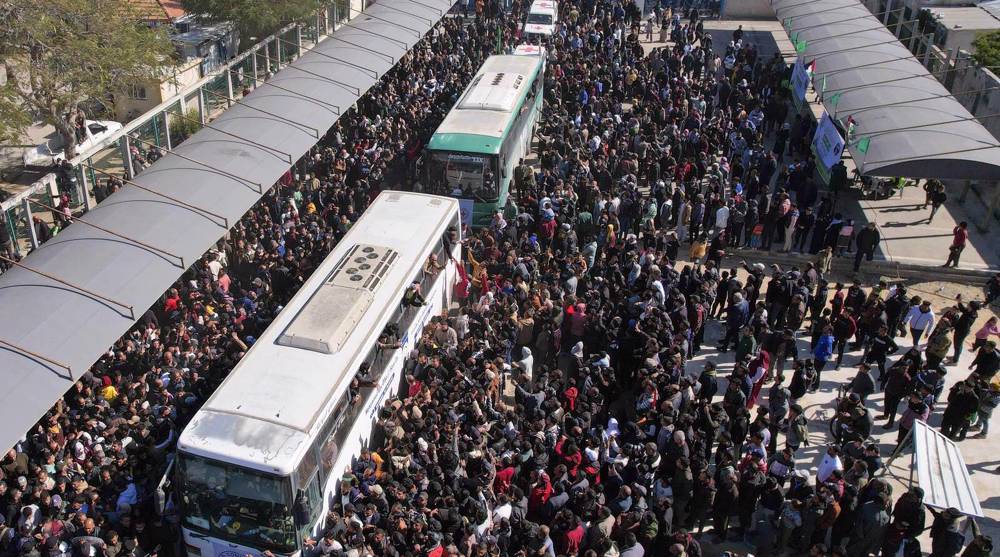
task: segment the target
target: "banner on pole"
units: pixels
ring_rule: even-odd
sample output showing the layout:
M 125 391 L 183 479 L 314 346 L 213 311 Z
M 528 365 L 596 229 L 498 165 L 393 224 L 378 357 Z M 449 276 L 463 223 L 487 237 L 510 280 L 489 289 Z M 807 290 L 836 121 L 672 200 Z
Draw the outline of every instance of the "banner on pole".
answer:
M 814 154 L 818 162 L 817 171 L 824 182 L 829 182 L 830 170 L 841 158 L 845 145 L 845 141 L 834 121 L 825 111 L 818 124 L 811 146 Z
M 800 56 L 796 61 L 792 73 L 791 80 L 793 99 L 797 106 L 801 107 L 805 102 L 805 96 L 807 91 L 810 78 L 803 59 Z

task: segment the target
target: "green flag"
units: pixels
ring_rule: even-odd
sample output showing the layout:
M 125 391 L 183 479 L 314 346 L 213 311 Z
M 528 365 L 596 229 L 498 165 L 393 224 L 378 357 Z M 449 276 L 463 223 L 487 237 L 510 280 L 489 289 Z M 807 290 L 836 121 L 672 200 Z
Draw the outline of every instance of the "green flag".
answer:
M 871 140 L 870 137 L 864 137 L 858 142 L 856 146 L 858 151 L 864 154 L 868 152 L 870 145 Z
M 792 17 L 788 17 L 783 20 L 783 24 L 786 28 L 790 28 L 793 20 Z
M 829 104 L 833 107 L 835 107 L 838 103 L 842 93 L 841 92 L 837 92 L 830 96 L 828 100 Z M 824 89 L 825 87 L 825 75 L 824 77 Z
M 803 41 L 795 43 L 795 49 L 797 53 L 803 53 L 806 51 L 808 43 L 807 41 L 803 40 Z
M 793 44 L 797 43 L 798 41 L 799 32 L 792 32 L 790 35 L 790 39 Z
M 822 78 L 821 84 L 820 87 L 820 93 L 825 92 L 827 85 L 827 76 L 825 73 Z

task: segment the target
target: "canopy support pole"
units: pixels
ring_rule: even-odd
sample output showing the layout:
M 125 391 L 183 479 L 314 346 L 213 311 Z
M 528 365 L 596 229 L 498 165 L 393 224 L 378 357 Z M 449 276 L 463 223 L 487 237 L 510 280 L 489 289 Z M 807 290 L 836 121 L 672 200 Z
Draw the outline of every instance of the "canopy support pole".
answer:
M 0 345 L 1 345 L 23 354 L 32 358 L 37 359 L 64 369 L 70 374 L 70 379 L 72 379 L 72 370 L 70 366 L 56 360 L 52 359 L 9 342 L 2 339 L 0 339 Z
M 183 201 L 171 196 L 144 186 L 128 179 L 125 179 L 118 176 L 97 168 L 87 163 L 81 163 L 96 172 L 112 178 L 116 178 L 121 180 L 125 183 L 152 194 L 163 198 L 200 213 L 206 214 L 223 221 L 221 226 L 228 230 L 228 219 L 221 215 Z
M 305 128 L 312 131 L 313 138 L 320 139 L 319 130 L 313 127 L 291 120 L 287 118 L 259 108 L 248 103 L 240 99 L 232 98 L 228 98 L 213 91 L 205 89 L 206 92 L 216 97 L 225 99 L 236 104 L 292 124 L 297 127 Z M 255 88 L 262 84 L 264 83 L 255 84 Z
M 422 33 L 415 29 L 369 13 L 365 11 L 354 9 L 349 6 L 349 10 L 353 10 L 359 14 L 396 27 L 407 30 L 419 39 L 422 37 Z M 400 44 L 405 44 L 399 41 L 393 39 L 389 39 Z
M 291 94 L 311 101 L 325 107 L 336 109 L 336 115 L 340 116 L 342 112 L 341 107 L 339 106 L 323 100 L 280 86 L 267 80 L 263 80 L 260 85 L 273 87 Z
M 294 163 L 292 156 L 288 153 L 268 146 L 255 141 L 243 138 L 243 137 L 219 128 L 207 123 L 203 124 L 182 114 L 175 114 L 174 116 L 179 117 L 185 121 L 198 123 L 203 127 L 234 138 L 245 142 L 260 149 L 268 151 L 277 154 L 283 155 L 288 160 L 284 161 L 290 165 Z M 167 151 L 172 153 L 172 150 Z
M 373 77 L 378 78 L 378 73 L 375 71 L 357 64 L 350 62 L 334 56 L 319 52 L 315 49 L 314 49 L 305 54 L 314 54 L 354 68 L 367 73 Z M 284 42 L 290 42 L 278 37 L 277 40 Z
M 0 256 L 0 260 L 51 280 L 77 291 L 100 300 L 129 310 L 131 319 L 135 319 L 134 307 L 99 294 L 45 272 L 23 264 L 23 263 L 10 259 L 4 256 Z
M 71 223 L 79 223 L 96 229 L 116 237 L 136 244 L 147 249 L 178 259 L 180 262 L 179 268 L 186 269 L 185 261 L 183 257 L 162 249 L 113 231 L 85 220 L 81 217 L 75 218 L 71 218 Z M 31 200 L 31 202 L 55 213 L 60 213 L 61 210 L 35 200 Z
M 361 92 L 359 87 L 338 81 L 318 73 L 293 65 L 288 65 L 285 69 L 293 69 L 327 82 L 334 84 L 356 95 L 361 96 Z M 272 60 L 277 62 L 280 63 L 280 61 Z
M 331 35 L 330 39 L 339 41 L 351 45 L 364 51 L 378 55 L 389 60 L 395 65 L 396 59 L 392 56 L 358 44 L 335 35 Z M 366 30 L 359 28 L 354 28 L 365 32 Z M 347 26 L 346 23 L 341 26 Z
M 444 16 L 444 11 L 439 8 L 430 5 L 416 0 L 408 0 L 414 4 L 420 5 L 429 9 L 431 9 L 437 12 L 439 16 Z
M 142 144 L 164 150 L 168 153 L 216 173 L 218 173 L 257 188 L 257 193 L 262 194 L 264 189 L 261 184 L 247 179 L 226 171 L 217 168 L 213 166 L 187 156 L 178 153 L 174 150 L 168 150 L 136 137 L 131 138 Z M 207 127 L 209 124 L 203 124 Z

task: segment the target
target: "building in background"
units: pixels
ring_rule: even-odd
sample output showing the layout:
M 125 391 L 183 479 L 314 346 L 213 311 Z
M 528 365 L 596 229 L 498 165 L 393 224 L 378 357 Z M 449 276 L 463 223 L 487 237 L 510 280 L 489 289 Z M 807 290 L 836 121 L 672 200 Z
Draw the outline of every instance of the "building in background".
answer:
M 151 27 L 166 27 L 177 52 L 177 58 L 169 62 L 173 66 L 162 79 L 135 84 L 131 87 L 114 95 L 114 118 L 122 122 L 127 122 L 159 105 L 163 102 L 177 95 L 223 65 L 239 52 L 240 36 L 234 24 L 228 22 L 209 24 L 199 22 L 196 16 L 185 11 L 179 2 L 171 0 L 131 0 L 134 9 Z

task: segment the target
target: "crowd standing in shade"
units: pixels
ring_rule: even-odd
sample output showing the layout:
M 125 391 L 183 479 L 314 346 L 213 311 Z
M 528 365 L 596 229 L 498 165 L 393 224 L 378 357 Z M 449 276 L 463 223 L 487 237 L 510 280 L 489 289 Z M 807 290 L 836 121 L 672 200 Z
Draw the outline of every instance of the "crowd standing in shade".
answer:
M 763 59 L 738 29 L 726 44 L 714 44 L 697 12 L 656 11 L 647 25 L 630 1 L 563 1 L 560 30 L 549 42 L 545 118 L 538 135 L 539 167 L 519 166 L 514 194 L 486 229 L 465 232 L 464 259 L 470 279 L 458 315 L 435 317 L 408 363 L 406 386 L 377 416 L 382 445 L 363 452 L 345 474 L 321 535 L 305 540 L 309 556 L 407 556 L 642 557 L 647 554 L 697 557 L 724 542 L 756 555 L 882 555 L 987 556 L 993 544 L 955 510 L 930 510 L 919 486 L 900 493 L 880 474 L 884 455 L 871 437 L 876 419 L 864 401 L 879 389 L 886 394 L 885 428 L 897 427 L 901 445 L 917 420 L 941 411 L 943 434 L 961 440 L 976 426 L 984 437 L 999 396 L 996 318 L 976 328 L 981 303 L 959 301 L 941 314 L 900 286 L 828 283 L 830 257 L 851 245 L 852 226 L 818 190 L 808 146 L 812 124 L 788 112 L 788 68 L 780 57 Z M 153 510 L 153 490 L 180 430 L 379 190 L 416 178 L 423 144 L 495 45 L 513 48 L 526 3 L 514 0 L 507 15 L 496 1 L 476 5 L 476 19 L 446 18 L 291 172 L 124 337 L 71 390 L 0 463 L 0 555 L 173 556 L 179 533 Z M 826 447 L 814 475 L 800 458 L 815 436 L 799 399 L 817 389 L 834 390 L 820 373 L 845 361 L 860 368 L 837 402 L 836 442 Z M 815 253 L 817 262 L 787 269 L 731 261 L 734 246 Z M 970 339 L 976 352 L 971 375 L 944 394 L 944 376 Z M 735 351 L 735 365 L 723 375 L 713 359 L 694 367 L 689 361 L 716 342 L 720 352 Z M 645 53 L 639 37 L 657 28 L 670 45 Z M 859 246 L 856 265 L 869 253 L 870 233 Z M 931 548 L 916 540 L 929 527 Z

